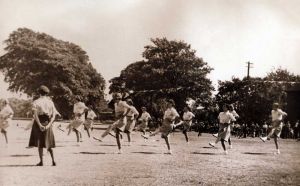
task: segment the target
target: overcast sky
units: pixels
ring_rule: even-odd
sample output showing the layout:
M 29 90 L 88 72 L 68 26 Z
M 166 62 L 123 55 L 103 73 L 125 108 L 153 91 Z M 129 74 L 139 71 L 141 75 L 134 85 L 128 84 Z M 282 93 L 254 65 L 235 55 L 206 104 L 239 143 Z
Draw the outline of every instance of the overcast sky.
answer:
M 145 45 L 150 44 L 150 38 L 157 37 L 166 37 L 171 40 L 183 40 L 191 44 L 192 48 L 197 50 L 197 55 L 203 58 L 214 70 L 209 76 L 216 86 L 218 80 L 229 80 L 232 76 L 241 77 L 246 76 L 246 62 L 251 60 L 254 64 L 249 75 L 263 77 L 273 69 L 281 67 L 300 75 L 300 0 L 294 0 L 0 0 L 0 55 L 4 54 L 3 50 L 5 46 L 2 41 L 8 38 L 10 33 L 20 27 L 26 27 L 40 32 L 44 32 L 62 40 L 70 41 L 82 47 L 88 54 L 93 65 L 103 76 L 107 80 L 119 75 L 121 70 L 129 64 L 142 59 L 141 55 Z M 0 97 L 8 97 L 13 95 L 6 91 L 8 85 L 3 80 L 3 76 L 0 76 Z

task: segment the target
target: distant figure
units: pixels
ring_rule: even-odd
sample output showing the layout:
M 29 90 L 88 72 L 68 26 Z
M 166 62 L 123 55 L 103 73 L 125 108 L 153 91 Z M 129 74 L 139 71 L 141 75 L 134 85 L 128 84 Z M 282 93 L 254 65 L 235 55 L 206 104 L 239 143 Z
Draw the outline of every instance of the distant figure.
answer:
M 124 130 L 124 134 L 125 133 L 127 134 L 129 146 L 131 145 L 131 134 L 134 128 L 136 123 L 136 119 L 138 118 L 139 114 L 139 113 L 135 107 L 133 105 L 133 101 L 131 99 L 127 99 L 126 101 L 127 103 L 131 108 L 129 112 L 127 113 L 126 118 L 126 125 Z
M 161 127 L 149 136 L 143 135 L 142 136 L 146 139 L 147 139 L 152 136 L 154 136 L 160 132 L 161 132 L 161 137 L 165 140 L 168 150 L 167 154 L 172 154 L 172 153 L 169 141 L 169 134 L 173 131 L 174 127 L 174 122 L 178 117 L 179 119 L 179 115 L 175 108 L 175 102 L 172 100 L 168 100 L 167 108 L 164 113 L 163 119 L 163 123 Z
M 216 143 L 220 140 L 224 151 L 224 154 L 228 154 L 228 152 L 226 149 L 225 143 L 224 142 L 228 141 L 230 138 L 230 128 L 231 130 L 230 123 L 233 121 L 235 121 L 235 117 L 229 112 L 229 107 L 226 103 L 223 107 L 223 112 L 220 112 L 219 117 L 218 115 L 219 123 L 219 129 L 218 136 L 215 143 L 209 143 L 210 146 L 215 147 Z
M 54 134 L 52 128 L 53 123 L 55 119 L 55 111 L 56 109 L 52 100 L 47 96 L 50 92 L 47 86 L 41 86 L 38 90 L 38 92 L 40 96 L 38 99 L 33 102 L 34 122 L 32 128 L 29 143 L 29 147 L 38 147 L 40 162 L 36 165 L 39 166 L 43 166 L 43 148 L 46 148 L 49 152 L 51 156 L 52 160 L 52 165 L 56 167 L 56 164 L 54 160 L 54 154 L 52 148 L 55 148 L 55 141 Z
M 271 111 L 272 121 L 272 129 L 268 135 L 269 136 L 264 137 L 260 137 L 260 138 L 264 143 L 266 140 L 270 140 L 271 137 L 274 137 L 275 147 L 276 145 L 276 150 L 275 154 L 280 154 L 280 151 L 278 145 L 278 139 L 280 136 L 282 129 L 283 125 L 282 121 L 287 115 L 287 113 L 283 111 L 279 108 L 279 104 L 278 103 L 274 103 L 273 106 L 273 110 Z
M 192 124 L 192 121 L 195 116 L 191 111 L 189 107 L 185 106 L 187 107 L 184 107 L 184 112 L 182 118 L 183 120 L 174 126 L 176 127 L 182 125 L 183 125 L 183 133 L 185 137 L 187 143 L 189 143 L 188 133 Z
M 79 142 L 82 142 L 82 130 L 84 126 L 83 125 L 85 121 L 85 113 L 88 109 L 88 107 L 82 102 L 80 97 L 76 97 L 77 103 L 74 104 L 73 110 L 74 116 L 74 120 L 69 124 L 68 128 L 69 130 L 68 135 L 70 134 L 72 130 L 75 132 L 77 140 L 77 144 L 79 147 Z
M 234 111 L 234 106 L 232 105 L 227 106 L 229 107 L 229 113 L 231 113 L 235 119 L 236 121 L 239 117 L 239 116 L 235 110 Z M 230 149 L 232 148 L 231 137 L 228 138 L 229 149 Z M 233 129 L 234 121 L 231 121 L 230 126 L 229 124 L 230 130 L 231 132 Z M 214 137 L 218 138 L 218 132 L 217 134 L 213 134 Z M 218 142 L 217 140 L 216 143 Z
M 135 112 L 131 109 L 134 109 L 124 101 L 122 101 L 122 96 L 120 93 L 116 93 L 113 95 L 114 103 L 114 109 L 115 117 L 116 121 L 108 127 L 104 133 L 102 134 L 100 138 L 92 137 L 95 139 L 101 142 L 102 142 L 105 137 L 112 131 L 115 131 L 116 135 L 116 140 L 118 148 L 118 150 L 116 153 L 120 154 L 122 153 L 120 137 L 121 137 L 121 133 L 124 129 L 126 127 L 127 121 L 127 116 L 129 112 Z
M 146 129 L 148 126 L 149 121 L 151 120 L 151 116 L 150 115 L 147 111 L 146 107 L 142 107 L 142 109 L 141 107 L 142 113 L 139 119 L 138 118 L 139 125 L 137 126 L 137 130 L 142 132 L 145 136 L 146 132 Z
M 84 128 L 87 132 L 89 139 L 91 135 L 91 131 L 93 128 L 94 120 L 97 116 L 93 110 L 92 111 L 92 106 L 88 106 L 87 114 L 86 119 L 84 123 Z
M 5 104 L 1 111 L 0 112 L 0 125 L 1 133 L 4 135 L 5 139 L 7 145 L 8 143 L 8 139 L 7 135 L 8 131 L 7 133 L 8 128 L 11 123 L 11 119 L 12 119 L 14 113 L 11 107 L 10 107 L 8 99 L 5 99 L 4 104 Z

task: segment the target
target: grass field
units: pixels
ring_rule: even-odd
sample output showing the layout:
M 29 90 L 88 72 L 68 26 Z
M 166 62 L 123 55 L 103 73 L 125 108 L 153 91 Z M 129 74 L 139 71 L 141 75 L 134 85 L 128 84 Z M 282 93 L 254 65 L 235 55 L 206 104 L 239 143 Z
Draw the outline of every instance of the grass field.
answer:
M 233 146 L 228 155 L 223 155 L 220 143 L 216 148 L 210 148 L 207 142 L 215 140 L 210 134 L 204 134 L 198 138 L 196 133 L 190 132 L 190 145 L 186 144 L 183 135 L 179 132 L 173 133 L 171 137 L 172 155 L 165 154 L 167 148 L 159 135 L 145 141 L 141 138 L 140 133 L 133 133 L 133 143 L 129 147 L 124 135 L 123 144 L 123 154 L 114 154 L 117 149 L 114 137 L 108 136 L 103 143 L 88 139 L 84 133 L 84 141 L 80 146 L 76 146 L 74 132 L 69 136 L 59 130 L 55 129 L 57 148 L 54 149 L 57 166 L 52 168 L 50 155 L 45 151 L 44 164 L 43 168 L 34 166 L 39 160 L 36 148 L 26 149 L 30 132 L 16 126 L 19 121 L 15 121 L 9 129 L 9 144 L 7 148 L 4 143 L 4 137 L 0 136 L 0 185 L 8 186 L 12 185 L 33 186 L 57 185 L 61 186 L 80 185 L 173 185 L 253 185 L 300 185 L 300 144 L 294 140 L 280 140 L 281 155 L 273 155 L 275 147 L 273 142 L 262 143 L 258 138 L 237 139 L 233 137 Z M 99 136 L 102 130 L 94 130 L 93 134 Z M 19 125 L 26 125 L 23 120 Z

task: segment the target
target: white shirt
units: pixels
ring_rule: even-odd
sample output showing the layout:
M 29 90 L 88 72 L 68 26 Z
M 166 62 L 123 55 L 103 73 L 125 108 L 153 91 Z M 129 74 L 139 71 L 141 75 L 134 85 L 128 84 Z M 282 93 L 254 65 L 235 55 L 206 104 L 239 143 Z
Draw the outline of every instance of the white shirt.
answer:
M 92 120 L 97 116 L 93 110 L 89 110 L 87 113 L 87 118 Z
M 128 109 L 132 109 L 131 108 L 125 101 L 119 101 L 119 102 L 114 104 L 115 110 L 115 116 L 118 117 L 122 116 L 123 115 L 127 112 Z
M 130 106 L 130 110 L 127 115 L 127 116 L 132 117 L 135 115 L 137 115 L 138 117 L 139 113 L 135 107 L 134 106 Z
M 9 118 L 13 118 L 12 117 L 14 113 L 12 109 L 9 104 L 6 104 L 0 112 L 0 116 L 3 118 L 5 118 L 9 116 Z
M 76 114 L 83 114 L 85 110 L 85 109 L 89 108 L 82 102 L 78 102 L 74 104 L 73 113 Z
M 142 113 L 140 117 L 140 120 L 147 121 L 150 119 L 151 119 L 151 118 L 150 114 L 146 111 Z
M 276 120 L 280 121 L 284 118 L 282 117 L 287 115 L 288 114 L 284 112 L 280 109 L 276 109 L 278 110 L 272 110 L 271 113 L 272 117 L 272 121 L 276 121 Z
M 192 112 L 188 111 L 186 112 L 184 112 L 183 115 L 183 119 L 184 121 L 188 121 L 192 120 L 195 116 Z
M 173 106 L 172 108 L 168 108 L 165 112 L 163 118 L 164 119 L 176 120 L 174 119 L 177 117 L 179 117 L 179 115 L 175 108 Z
M 224 124 L 225 123 L 229 124 L 231 121 L 235 121 L 235 119 L 233 115 L 228 111 L 226 112 L 221 112 L 218 117 L 219 121 L 219 122 Z
M 31 108 L 35 111 L 37 111 L 38 115 L 41 115 L 45 114 L 49 116 L 54 116 L 52 115 L 56 114 L 56 109 L 53 102 L 50 97 L 45 96 L 41 96 L 41 97 L 34 101 L 33 104 L 33 108 Z

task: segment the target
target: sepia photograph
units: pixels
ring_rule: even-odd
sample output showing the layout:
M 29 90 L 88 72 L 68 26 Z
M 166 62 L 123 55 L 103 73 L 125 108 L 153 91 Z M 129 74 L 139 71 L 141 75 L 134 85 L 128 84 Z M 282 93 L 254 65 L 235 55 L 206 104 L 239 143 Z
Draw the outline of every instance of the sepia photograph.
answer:
M 0 186 L 200 186 L 300 186 L 300 0 L 0 0 Z

